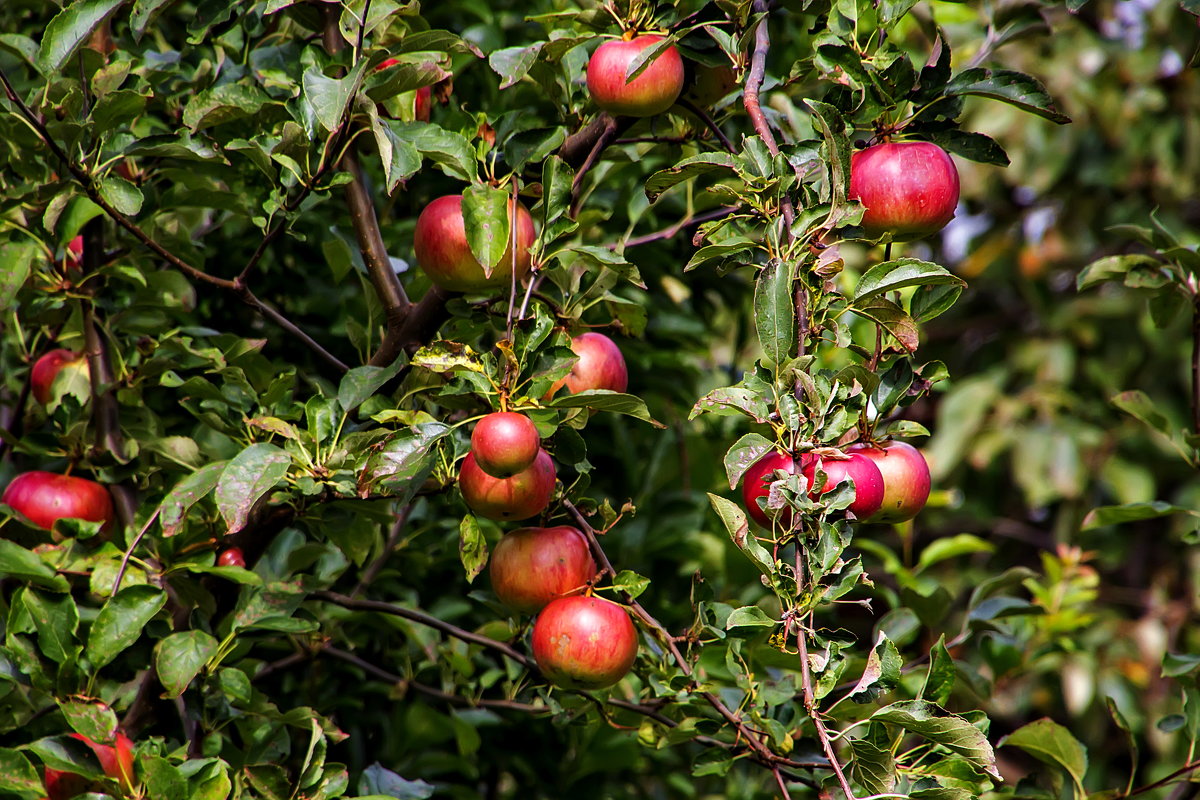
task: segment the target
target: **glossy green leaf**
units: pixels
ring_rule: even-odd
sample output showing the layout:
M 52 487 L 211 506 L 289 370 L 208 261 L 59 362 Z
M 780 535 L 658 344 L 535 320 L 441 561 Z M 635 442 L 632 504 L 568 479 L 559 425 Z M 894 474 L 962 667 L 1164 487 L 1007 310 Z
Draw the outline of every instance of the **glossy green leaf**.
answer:
M 116 656 L 136 642 L 144 632 L 145 627 L 165 605 L 168 596 L 162 589 L 149 585 L 135 585 L 124 588 L 106 601 L 92 625 L 88 638 L 86 654 L 93 667 L 98 669 L 110 663 Z
M 871 719 L 895 725 L 940 745 L 966 758 L 994 777 L 999 778 L 993 750 L 985 735 L 964 718 L 947 712 L 934 704 L 923 700 L 897 702 L 879 709 L 871 715 Z
M 1087 768 L 1087 750 L 1065 727 L 1048 718 L 1043 718 L 1023 726 L 1000 740 L 999 746 L 1017 747 L 1042 762 L 1062 769 L 1070 776 L 1078 797 L 1084 794 L 1083 781 Z
M 217 652 L 218 644 L 215 638 L 204 631 L 191 630 L 175 633 L 158 642 L 154 651 L 154 661 L 156 672 L 169 697 L 176 697 L 183 693 L 194 679 Z
M 509 249 L 512 235 L 509 212 L 511 205 L 511 196 L 507 190 L 484 184 L 478 184 L 469 187 L 463 191 L 462 212 L 467 241 L 473 256 L 483 266 L 485 275 L 489 277 Z
M 756 280 L 754 299 L 754 317 L 760 345 L 766 358 L 777 367 L 787 361 L 796 346 L 796 313 L 793 295 L 793 263 L 774 260 L 761 270 Z
M 259 442 L 247 447 L 225 465 L 215 487 L 215 497 L 218 508 L 226 524 L 228 532 L 234 532 L 244 527 L 254 504 L 285 477 L 292 460 L 281 448 L 271 444 Z
M 1069 117 L 1057 111 L 1051 98 L 1041 83 L 1030 75 L 1010 70 L 974 67 L 964 70 L 952 79 L 945 89 L 946 96 L 977 95 L 1002 101 L 1059 124 L 1071 122 Z
M 123 0 L 75 0 L 60 11 L 48 24 L 43 35 L 38 54 L 38 63 L 44 72 L 61 69 L 83 43 L 110 13 L 122 5 Z

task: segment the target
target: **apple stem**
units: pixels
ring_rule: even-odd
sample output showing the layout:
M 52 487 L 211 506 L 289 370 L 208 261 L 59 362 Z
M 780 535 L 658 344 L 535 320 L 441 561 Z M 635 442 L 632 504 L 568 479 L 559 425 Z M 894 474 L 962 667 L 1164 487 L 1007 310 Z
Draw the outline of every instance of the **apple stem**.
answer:
M 890 241 L 885 244 L 884 251 L 884 261 L 886 262 L 891 260 L 892 242 Z

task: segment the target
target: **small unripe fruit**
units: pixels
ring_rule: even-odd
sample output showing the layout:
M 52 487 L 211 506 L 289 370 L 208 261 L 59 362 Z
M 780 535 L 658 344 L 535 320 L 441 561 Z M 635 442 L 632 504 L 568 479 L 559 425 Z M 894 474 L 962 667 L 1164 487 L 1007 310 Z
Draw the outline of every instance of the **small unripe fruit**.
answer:
M 244 554 L 241 548 L 237 547 L 231 547 L 221 552 L 218 557 L 216 562 L 218 566 L 231 566 L 245 568 L 246 564 Z

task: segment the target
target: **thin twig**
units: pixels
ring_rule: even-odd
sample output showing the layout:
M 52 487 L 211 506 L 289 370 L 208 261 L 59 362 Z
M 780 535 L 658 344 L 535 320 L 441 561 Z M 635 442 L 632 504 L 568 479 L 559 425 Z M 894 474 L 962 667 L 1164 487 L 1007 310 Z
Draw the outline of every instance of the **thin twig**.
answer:
M 158 518 L 161 508 L 155 510 L 151 516 L 139 531 L 124 553 L 113 583 L 111 594 L 116 595 L 119 589 L 129 561 L 134 550 L 154 522 Z
M 709 129 L 718 139 L 725 150 L 730 153 L 737 153 L 735 147 L 712 117 L 705 110 L 686 98 L 680 97 L 677 101 L 679 104 L 702 120 Z
M 807 642 L 807 631 L 804 626 L 794 621 L 801 665 L 802 686 L 805 708 L 814 724 L 819 741 L 832 769 L 847 800 L 855 800 L 855 795 L 842 769 L 827 729 L 817 707 L 811 672 Z
M 672 238 L 683 228 L 726 217 L 739 211 L 739 207 L 726 206 L 686 217 L 667 227 L 655 232 L 608 244 L 607 249 L 614 250 L 623 245 L 625 249 L 640 246 L 658 241 Z
M 755 41 L 751 57 L 751 65 L 744 89 L 743 100 L 744 106 L 755 130 L 765 144 L 772 156 L 778 155 L 780 151 L 774 135 L 761 107 L 760 94 L 762 85 L 765 79 L 766 61 L 770 45 L 767 11 L 768 7 L 767 0 L 753 0 L 752 12 L 761 16 L 755 31 Z M 794 211 L 791 199 L 785 196 L 782 205 L 784 218 L 790 237 L 792 224 L 794 220 Z
M 1164 777 L 1151 783 L 1144 785 L 1133 790 L 1122 794 L 1116 795 L 1112 800 L 1121 800 L 1148 792 L 1166 785 L 1183 776 L 1200 769 L 1200 760 L 1195 760 L 1187 763 L 1178 769 Z
M 582 164 L 579 168 L 572 183 L 571 196 L 571 216 L 574 217 L 578 215 L 581 199 L 583 182 L 584 178 L 597 162 L 604 149 L 619 136 L 620 126 L 618 119 L 604 115 L 607 123 L 595 141 Z
M 382 552 L 365 570 L 359 582 L 350 594 L 350 598 L 357 598 L 377 576 L 391 556 L 403 533 L 406 522 L 413 509 L 411 504 L 401 509 L 396 515 Z

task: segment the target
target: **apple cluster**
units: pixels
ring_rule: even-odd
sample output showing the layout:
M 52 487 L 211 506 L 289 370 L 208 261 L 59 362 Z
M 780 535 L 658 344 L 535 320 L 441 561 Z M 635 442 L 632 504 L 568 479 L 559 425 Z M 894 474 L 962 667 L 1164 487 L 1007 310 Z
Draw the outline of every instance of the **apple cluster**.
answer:
M 853 482 L 855 495 L 847 510 L 858 520 L 895 523 L 910 520 L 924 507 L 931 489 L 931 476 L 926 460 L 915 447 L 899 440 L 879 443 L 862 442 L 850 446 L 843 452 L 801 453 L 798 458 L 786 453 L 771 452 L 756 461 L 744 474 L 741 491 L 744 507 L 751 518 L 766 529 L 771 527 L 771 519 L 758 500 L 767 498 L 779 472 L 789 475 L 802 474 L 810 488 L 809 496 L 813 501 L 849 479 Z M 785 528 L 793 527 L 793 515 L 786 509 L 779 514 L 778 523 Z M 817 489 L 817 469 L 825 474 L 825 483 Z

